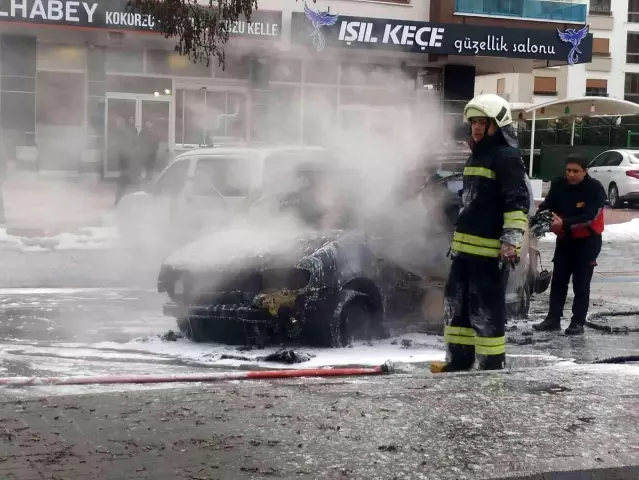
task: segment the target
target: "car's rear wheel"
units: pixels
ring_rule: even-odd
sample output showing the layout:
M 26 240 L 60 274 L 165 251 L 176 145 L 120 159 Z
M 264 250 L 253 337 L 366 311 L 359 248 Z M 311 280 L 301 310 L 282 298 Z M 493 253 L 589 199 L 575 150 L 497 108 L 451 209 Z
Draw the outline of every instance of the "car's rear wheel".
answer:
M 618 188 L 614 182 L 609 187 L 608 196 L 609 206 L 614 209 L 622 208 L 623 202 L 620 197 Z

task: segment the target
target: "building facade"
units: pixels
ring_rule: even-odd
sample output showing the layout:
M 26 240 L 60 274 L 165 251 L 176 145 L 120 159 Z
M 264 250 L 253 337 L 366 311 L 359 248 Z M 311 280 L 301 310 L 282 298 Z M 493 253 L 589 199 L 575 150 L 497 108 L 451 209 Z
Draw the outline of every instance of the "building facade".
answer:
M 530 73 L 535 66 L 566 64 L 571 47 L 556 31 L 584 25 L 573 9 L 561 9 L 562 19 L 550 25 L 544 21 L 529 21 L 491 11 L 477 11 L 476 2 L 437 0 L 390 0 L 386 1 L 342 0 L 308 2 L 289 0 L 261 0 L 250 22 L 243 20 L 232 27 L 223 70 L 214 58 L 209 65 L 194 62 L 173 52 L 174 41 L 159 34 L 154 19 L 127 10 L 126 0 L 80 1 L 61 0 L 9 0 L 0 10 L 0 119 L 8 155 L 20 161 L 35 162 L 40 169 L 94 169 L 109 177 L 118 174 L 113 131 L 119 118 L 130 122 L 139 130 L 148 126 L 160 140 L 160 150 L 169 152 L 200 145 L 253 142 L 324 144 L 338 129 L 399 139 L 433 104 L 449 115 L 451 124 L 459 121 L 460 106 L 475 93 L 475 76 L 509 72 Z M 553 1 L 523 0 L 529 15 L 543 15 L 541 7 Z M 589 61 L 592 49 L 591 35 L 582 40 L 580 62 Z M 319 14 L 326 11 L 334 21 L 322 24 Z M 448 129 L 447 122 L 435 122 L 431 130 Z
M 588 5 L 587 22 L 589 26 L 589 32 L 593 34 L 593 54 L 591 62 L 571 67 L 549 68 L 536 69 L 531 75 L 522 74 L 494 75 L 476 78 L 476 90 L 503 94 L 513 102 L 536 103 L 557 99 L 581 96 L 605 96 L 639 102 L 639 0 L 589 0 Z

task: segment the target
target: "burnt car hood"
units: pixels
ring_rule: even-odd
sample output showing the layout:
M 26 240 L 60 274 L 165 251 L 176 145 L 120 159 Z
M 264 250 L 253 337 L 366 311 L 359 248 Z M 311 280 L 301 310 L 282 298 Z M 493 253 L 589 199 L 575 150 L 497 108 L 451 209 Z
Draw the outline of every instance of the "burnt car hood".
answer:
M 187 270 L 192 272 L 217 270 L 258 269 L 268 267 L 291 267 L 296 265 L 303 259 L 313 254 L 326 245 L 347 234 L 352 235 L 353 231 L 283 231 L 276 229 L 266 229 L 239 228 L 207 235 L 181 248 L 165 259 L 164 266 L 177 270 Z

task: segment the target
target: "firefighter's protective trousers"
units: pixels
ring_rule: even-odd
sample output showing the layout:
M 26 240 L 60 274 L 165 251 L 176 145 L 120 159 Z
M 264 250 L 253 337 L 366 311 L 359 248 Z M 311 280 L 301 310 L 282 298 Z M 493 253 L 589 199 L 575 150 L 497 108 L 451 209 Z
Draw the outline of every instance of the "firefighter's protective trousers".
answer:
M 444 337 L 447 350 L 447 363 L 455 370 L 471 369 L 477 357 L 479 369 L 503 369 L 505 358 L 505 326 L 506 322 L 505 295 L 508 273 L 507 269 L 501 268 L 498 259 L 486 259 L 480 260 L 457 255 L 453 260 L 445 292 L 445 307 L 446 323 Z

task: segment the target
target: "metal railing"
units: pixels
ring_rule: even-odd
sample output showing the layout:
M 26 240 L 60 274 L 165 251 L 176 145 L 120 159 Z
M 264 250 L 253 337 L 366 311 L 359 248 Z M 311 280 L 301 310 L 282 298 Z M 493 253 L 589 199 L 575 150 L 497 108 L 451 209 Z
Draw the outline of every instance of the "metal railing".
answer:
M 585 23 L 587 16 L 587 5 L 580 3 L 574 3 L 562 1 L 542 0 L 455 0 L 455 13 L 461 13 L 491 16 L 502 16 L 507 17 L 565 21 L 571 23 Z

